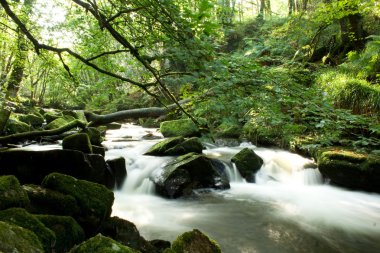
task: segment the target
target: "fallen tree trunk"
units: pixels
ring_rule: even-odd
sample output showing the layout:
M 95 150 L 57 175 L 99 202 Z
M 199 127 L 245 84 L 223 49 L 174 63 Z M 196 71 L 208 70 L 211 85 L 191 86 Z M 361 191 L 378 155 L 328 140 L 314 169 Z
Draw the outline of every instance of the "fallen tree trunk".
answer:
M 61 127 L 54 129 L 50 130 L 34 131 L 21 133 L 0 137 L 0 144 L 17 143 L 21 141 L 28 140 L 33 140 L 40 137 L 50 136 L 54 135 L 58 135 L 77 127 L 82 128 L 82 129 L 88 126 L 87 125 L 87 124 L 83 122 L 78 120 L 75 120 Z
M 156 107 L 142 108 L 126 110 L 104 115 L 100 115 L 89 112 L 85 112 L 88 123 L 89 121 L 89 126 L 96 126 L 108 124 L 108 123 L 120 121 L 128 119 L 144 118 L 151 117 L 159 117 L 164 115 L 178 107 L 176 104 L 172 104 L 166 107 Z M 180 104 L 188 103 L 191 100 L 188 99 L 179 101 Z

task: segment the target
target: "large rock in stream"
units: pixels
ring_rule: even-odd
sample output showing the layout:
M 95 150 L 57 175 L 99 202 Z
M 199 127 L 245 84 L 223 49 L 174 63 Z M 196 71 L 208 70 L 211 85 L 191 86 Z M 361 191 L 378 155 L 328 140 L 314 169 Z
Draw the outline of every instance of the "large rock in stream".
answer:
M 235 164 L 237 169 L 241 175 L 241 176 L 247 180 L 247 182 L 254 182 L 255 180 L 255 176 L 256 172 L 260 169 L 263 164 L 263 159 L 256 154 L 253 150 L 248 148 L 244 148 L 234 156 L 232 157 L 231 161 Z
M 157 192 L 164 197 L 173 198 L 177 198 L 183 196 L 188 196 L 192 194 L 193 190 L 205 188 L 221 189 L 225 189 L 229 188 L 229 184 L 223 175 L 219 172 L 210 159 L 205 157 L 205 156 L 193 153 L 189 153 L 189 154 L 181 156 L 169 163 L 157 173 L 150 178 L 155 184 Z
M 29 199 L 27 194 L 25 190 L 21 187 L 19 182 L 15 176 L 11 175 L 7 176 L 0 176 L 0 210 L 6 209 L 12 207 L 24 207 L 28 205 L 29 205 Z
M 323 176 L 330 179 L 333 184 L 353 189 L 377 192 L 380 192 L 380 155 L 359 153 L 354 151 L 345 149 L 338 147 L 333 147 L 327 149 L 321 150 L 317 155 L 318 166 L 320 171 Z
M 108 172 L 107 166 L 102 156 L 98 155 L 87 155 L 82 152 L 74 150 L 60 150 L 38 151 L 20 150 L 14 149 L 0 152 L 0 175 L 15 175 L 22 184 L 40 184 L 45 176 L 53 172 L 58 172 L 64 174 L 73 176 L 77 178 L 99 183 L 106 184 L 105 179 Z
M 160 130 L 164 137 L 176 137 L 180 136 L 185 137 L 191 137 L 198 136 L 200 135 L 200 131 L 198 127 L 189 119 L 181 119 L 179 120 L 165 121 L 160 124 Z

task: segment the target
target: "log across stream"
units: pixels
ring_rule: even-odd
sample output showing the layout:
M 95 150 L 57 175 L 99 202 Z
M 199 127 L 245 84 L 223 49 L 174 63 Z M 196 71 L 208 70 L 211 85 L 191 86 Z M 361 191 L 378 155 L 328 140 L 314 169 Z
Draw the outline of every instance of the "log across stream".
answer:
M 149 179 L 155 171 L 173 158 L 147 156 L 141 155 L 159 140 L 141 140 L 144 135 L 152 137 L 161 135 L 154 129 L 146 129 L 126 124 L 120 130 L 110 130 L 107 134 L 107 140 L 103 143 L 108 149 L 105 157 L 122 156 L 126 158 L 128 177 L 121 190 L 115 192 L 115 202 L 113 208 L 113 215 L 130 220 L 136 224 L 142 235 L 148 239 L 164 239 L 172 241 L 180 233 L 196 228 L 205 232 L 219 243 L 224 253 L 277 252 L 378 252 L 380 237 L 380 195 L 361 192 L 355 192 L 331 186 L 322 180 L 318 170 L 312 169 L 303 170 L 303 165 L 311 161 L 286 151 L 257 148 L 247 143 L 234 147 L 219 147 L 206 143 L 207 149 L 203 152 L 208 156 L 224 161 L 231 183 L 231 189 L 223 191 L 199 191 L 195 198 L 168 200 L 155 195 L 154 186 Z M 256 183 L 245 183 L 228 160 L 245 146 L 252 148 L 264 161 L 264 165 L 256 176 Z

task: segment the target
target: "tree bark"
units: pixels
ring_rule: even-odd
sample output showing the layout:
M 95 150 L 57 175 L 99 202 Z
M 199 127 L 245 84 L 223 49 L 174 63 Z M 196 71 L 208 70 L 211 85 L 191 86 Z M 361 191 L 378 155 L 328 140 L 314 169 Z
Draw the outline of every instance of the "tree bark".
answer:
M 78 120 L 75 120 L 59 128 L 54 129 L 50 130 L 34 131 L 15 134 L 10 135 L 2 137 L 0 137 L 0 144 L 18 143 L 19 142 L 26 140 L 33 140 L 38 138 L 47 136 L 58 135 L 77 127 L 84 128 L 88 125 L 87 124 L 83 122 Z

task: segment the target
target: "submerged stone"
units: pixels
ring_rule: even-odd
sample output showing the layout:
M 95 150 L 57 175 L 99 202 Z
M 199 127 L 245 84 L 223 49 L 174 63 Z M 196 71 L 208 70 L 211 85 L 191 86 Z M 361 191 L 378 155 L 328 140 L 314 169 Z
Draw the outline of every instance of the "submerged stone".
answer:
M 105 186 L 95 183 L 83 180 L 76 179 L 76 178 L 58 173 L 53 173 L 47 176 L 46 176 L 42 183 L 42 186 L 59 192 L 73 196 L 76 200 L 80 209 L 80 214 L 75 218 L 84 229 L 87 236 L 92 235 L 97 231 L 102 221 L 110 216 L 114 199 L 114 195 L 112 191 L 108 190 Z
M 232 157 L 231 162 L 235 163 L 236 167 L 243 178 L 244 178 L 249 182 L 254 182 L 255 176 L 254 178 L 255 173 L 259 170 L 263 164 L 263 159 L 257 155 L 254 151 L 248 148 L 244 148 L 234 156 Z
M 175 136 L 190 137 L 198 136 L 200 135 L 200 131 L 199 129 L 194 122 L 189 119 L 181 119 L 179 120 L 165 121 L 160 124 L 160 130 L 164 137 L 177 137 Z
M 44 253 L 44 250 L 41 243 L 35 233 L 29 230 L 13 224 L 0 221 L 0 252 L 9 253 L 7 252 L 34 253 Z
M 16 177 L 12 175 L 8 175 L 10 176 L 0 176 L 0 210 L 6 209 L 12 207 L 24 207 L 28 205 L 29 203 L 29 199 L 27 194 L 20 185 L 20 184 Z
M 56 239 L 54 232 L 49 229 L 35 217 L 24 209 L 20 208 L 9 208 L 0 212 L 0 220 L 6 222 L 11 223 L 29 230 L 35 233 L 42 244 L 45 251 L 50 253 L 54 246 Z
M 116 241 L 108 237 L 106 237 L 100 234 L 99 234 L 95 236 L 77 246 L 76 246 L 69 251 L 69 253 L 90 253 L 88 252 L 95 253 L 139 253 L 140 251 L 135 250 Z

